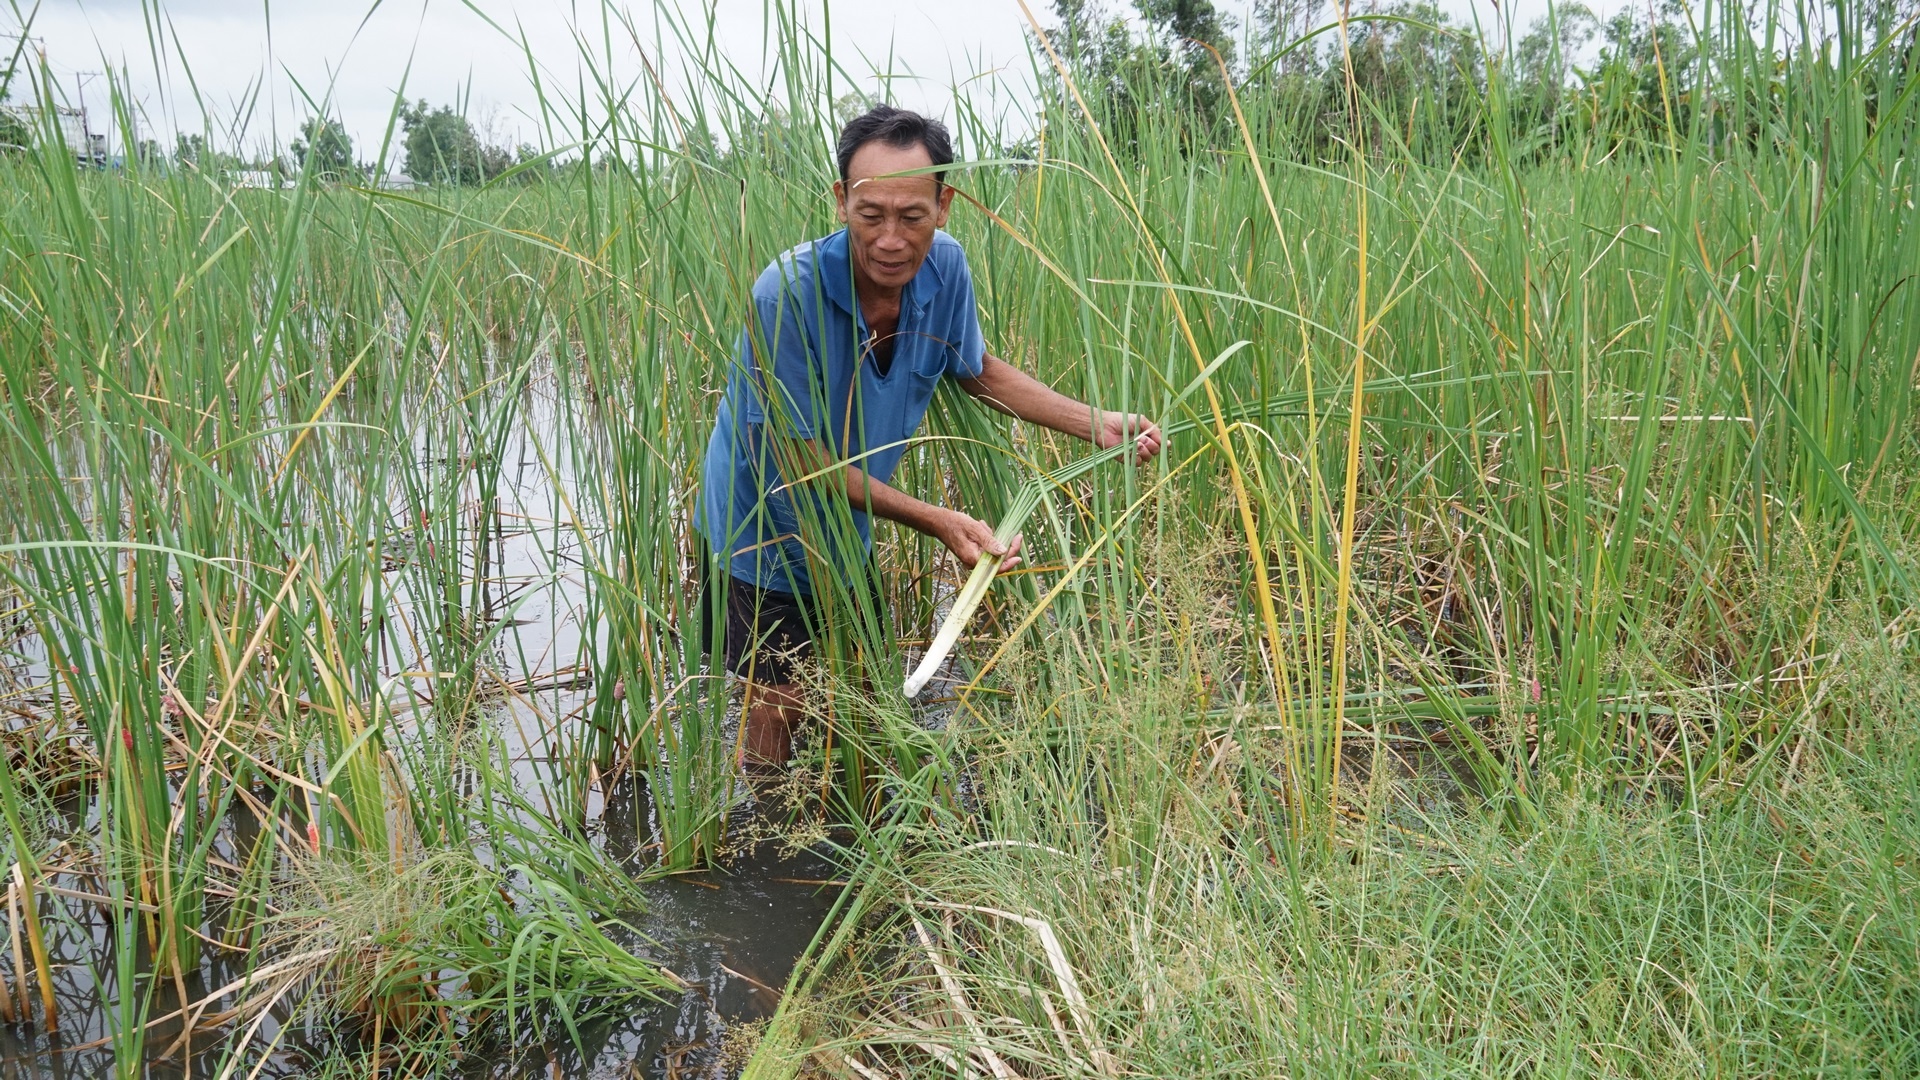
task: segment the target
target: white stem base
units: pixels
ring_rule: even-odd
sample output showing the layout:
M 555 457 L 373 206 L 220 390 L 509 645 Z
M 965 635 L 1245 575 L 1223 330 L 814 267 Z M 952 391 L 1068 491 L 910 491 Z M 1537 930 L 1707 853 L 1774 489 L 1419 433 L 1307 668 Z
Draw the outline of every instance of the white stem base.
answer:
M 906 698 L 912 700 L 918 696 L 953 649 L 971 616 L 983 598 L 991 581 L 1002 561 L 1001 556 L 985 555 L 977 563 L 924 657 L 904 684 L 903 691 Z

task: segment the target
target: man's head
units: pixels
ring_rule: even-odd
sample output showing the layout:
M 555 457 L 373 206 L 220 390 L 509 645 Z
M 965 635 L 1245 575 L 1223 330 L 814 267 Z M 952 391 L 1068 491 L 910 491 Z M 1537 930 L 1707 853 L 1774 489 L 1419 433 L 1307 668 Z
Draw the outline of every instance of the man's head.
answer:
M 857 273 L 872 284 L 888 290 L 902 288 L 914 277 L 932 246 L 935 231 L 945 224 L 954 190 L 944 184 L 944 170 L 912 176 L 889 175 L 952 163 L 953 153 L 949 135 L 943 124 L 912 112 L 881 105 L 850 122 L 843 131 L 836 151 L 841 179 L 834 185 L 839 219 L 849 227 L 849 246 Z

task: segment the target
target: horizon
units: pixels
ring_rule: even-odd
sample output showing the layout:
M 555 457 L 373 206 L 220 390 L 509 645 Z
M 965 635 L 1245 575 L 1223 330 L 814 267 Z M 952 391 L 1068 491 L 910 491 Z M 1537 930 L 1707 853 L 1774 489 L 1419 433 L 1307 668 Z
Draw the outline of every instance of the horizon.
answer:
M 675 41 L 667 20 L 678 5 L 632 8 L 516 4 L 512 1 L 394 5 L 378 0 L 348 15 L 313 0 L 255 6 L 196 0 L 156 8 L 143 0 L 105 0 L 13 14 L 0 37 L 12 47 L 25 17 L 64 107 L 85 107 L 94 133 L 106 132 L 110 155 L 126 144 L 109 104 L 108 67 L 121 76 L 134 106 L 135 140 L 152 139 L 169 155 L 181 134 L 209 134 L 209 146 L 260 160 L 286 151 L 305 120 L 326 108 L 351 138 L 355 160 L 399 170 L 398 107 L 421 100 L 464 113 L 484 141 L 503 147 L 567 145 L 542 107 L 527 63 L 536 62 L 542 84 L 576 98 L 587 76 L 581 56 L 589 48 L 623 87 L 651 78 L 641 60 L 658 57 L 659 77 L 673 95 L 685 91 L 688 47 Z M 1026 23 L 1018 0 L 988 0 L 989 14 L 921 1 L 906 5 L 873 0 L 807 0 L 798 9 L 804 28 L 828 47 L 847 77 L 846 87 L 951 121 L 962 89 L 968 110 L 986 110 L 997 127 L 1016 130 L 1030 121 L 1034 91 Z M 770 4 L 725 0 L 704 11 L 714 54 L 759 81 L 779 40 Z M 1547 11 L 1549 0 L 1509 4 L 1516 35 Z M 1250 0 L 1222 0 L 1242 43 L 1250 26 Z M 1463 25 L 1474 25 L 1475 0 L 1447 0 L 1439 5 Z M 1499 3 L 1487 2 L 1479 20 L 1490 32 Z M 1034 0 L 1034 14 L 1047 26 L 1051 7 Z M 228 62 L 221 57 L 251 53 L 254 62 Z M 9 104 L 38 104 L 16 90 Z M 605 16 L 626 14 L 634 32 Z M 1602 17 L 1618 4 L 1593 4 Z

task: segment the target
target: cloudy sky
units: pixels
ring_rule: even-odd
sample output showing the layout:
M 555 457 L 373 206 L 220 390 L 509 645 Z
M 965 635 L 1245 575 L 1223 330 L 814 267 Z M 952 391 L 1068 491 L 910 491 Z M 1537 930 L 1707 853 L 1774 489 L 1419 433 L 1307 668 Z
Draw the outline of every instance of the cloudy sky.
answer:
M 703 40 L 710 27 L 721 57 L 757 78 L 779 29 L 768 24 L 773 0 L 606 0 L 235 0 L 174 0 L 161 6 L 139 0 L 42 0 L 30 27 L 68 104 L 83 100 L 96 117 L 106 112 L 106 69 L 124 70 L 144 118 L 141 133 L 170 144 L 173 131 L 201 131 L 203 102 L 216 132 L 228 132 L 244 117 L 243 148 L 285 142 L 324 97 L 352 135 L 358 157 L 375 156 L 398 93 L 437 104 L 465 101 L 468 115 L 498 143 L 543 142 L 529 53 L 552 97 L 578 94 L 583 46 L 608 57 L 619 80 L 647 79 L 641 52 L 659 64 L 670 91 L 680 87 L 688 49 L 673 42 L 666 15 L 678 9 Z M 890 73 L 894 101 L 951 116 L 954 84 L 967 83 L 972 107 L 994 109 L 1016 124 L 1030 99 L 1026 23 L 1016 0 L 801 0 L 802 17 L 816 35 L 829 39 L 842 66 L 869 92 Z M 33 0 L 0 0 L 0 32 L 17 31 Z M 1513 0 L 1506 6 L 1521 25 L 1546 10 L 1547 0 Z M 1475 0 L 1441 0 L 1443 8 L 1470 18 Z M 1222 6 L 1245 20 L 1249 0 L 1225 0 Z M 1492 19 L 1492 4 L 1479 0 L 1483 20 Z M 1045 19 L 1046 0 L 1028 0 Z M 604 17 L 624 14 L 632 29 Z

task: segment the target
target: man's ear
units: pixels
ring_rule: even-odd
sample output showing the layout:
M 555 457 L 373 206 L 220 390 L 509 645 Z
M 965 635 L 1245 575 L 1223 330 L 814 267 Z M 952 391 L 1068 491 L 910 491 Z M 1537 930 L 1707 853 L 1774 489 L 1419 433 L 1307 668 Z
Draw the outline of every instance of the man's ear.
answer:
M 848 223 L 847 207 L 846 200 L 847 196 L 846 183 L 842 180 L 835 180 L 832 186 L 836 207 L 836 216 L 838 221 L 843 224 Z
M 955 189 L 951 186 L 943 183 L 940 187 L 938 198 L 938 207 L 935 220 L 936 228 L 944 228 L 949 216 L 950 206 L 955 194 Z

